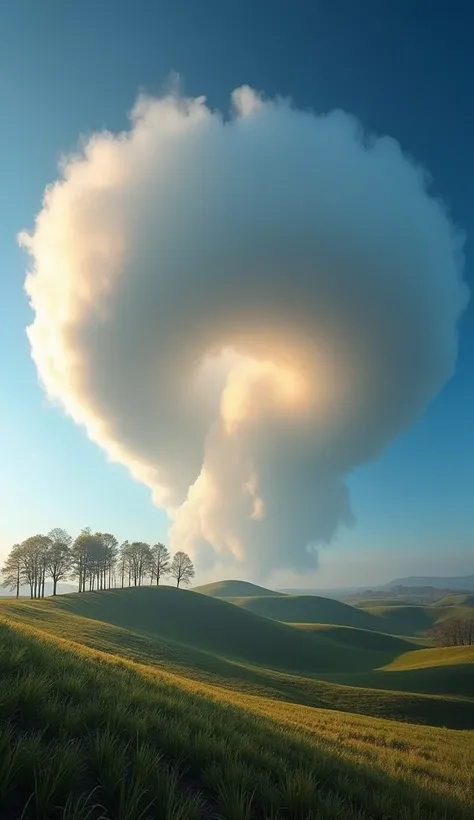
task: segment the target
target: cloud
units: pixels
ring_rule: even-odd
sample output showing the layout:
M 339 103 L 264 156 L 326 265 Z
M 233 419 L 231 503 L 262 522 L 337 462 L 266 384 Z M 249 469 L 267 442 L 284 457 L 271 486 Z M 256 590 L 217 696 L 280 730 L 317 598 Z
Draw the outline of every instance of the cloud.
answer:
M 168 509 L 171 545 L 191 551 L 200 566 L 233 565 L 263 576 L 270 569 L 304 570 L 315 565 L 318 544 L 330 542 L 341 525 L 350 525 L 354 518 L 344 477 L 358 466 L 376 459 L 388 443 L 417 419 L 454 370 L 457 348 L 457 324 L 468 298 L 463 279 L 463 237 L 451 223 L 442 204 L 430 196 L 428 176 L 410 161 L 393 139 L 368 136 L 354 118 L 338 110 L 322 116 L 296 110 L 285 100 L 268 101 L 246 86 L 232 93 L 232 114 L 227 119 L 209 109 L 204 98 L 186 99 L 174 93 L 160 99 L 139 97 L 127 132 L 116 135 L 106 132 L 91 136 L 78 154 L 62 161 L 61 178 L 47 189 L 33 231 L 20 236 L 33 261 L 25 285 L 35 317 L 28 331 L 33 356 L 44 388 L 109 456 L 152 490 L 154 502 Z

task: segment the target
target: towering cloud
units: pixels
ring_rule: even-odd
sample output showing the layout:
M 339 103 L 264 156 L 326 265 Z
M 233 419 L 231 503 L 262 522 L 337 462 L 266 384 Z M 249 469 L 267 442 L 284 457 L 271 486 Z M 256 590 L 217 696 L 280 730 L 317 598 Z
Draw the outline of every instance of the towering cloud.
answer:
M 25 283 L 35 318 L 28 330 L 32 353 L 44 387 L 108 454 L 152 490 L 154 502 L 170 512 L 172 545 L 191 551 L 201 565 L 234 564 L 253 572 L 289 567 L 301 570 L 314 564 L 316 547 L 354 518 L 344 477 L 359 465 L 375 460 L 386 445 L 418 417 L 454 370 L 458 321 L 468 297 L 462 278 L 462 240 L 440 203 L 429 195 L 426 175 L 405 157 L 394 139 L 369 137 L 352 117 L 338 110 L 323 116 L 296 110 L 283 100 L 266 101 L 246 86 L 233 92 L 230 118 L 208 109 L 204 98 L 184 99 L 177 95 L 138 99 L 126 134 L 98 133 L 62 165 L 61 178 L 47 189 L 33 232 L 20 236 L 33 261 Z

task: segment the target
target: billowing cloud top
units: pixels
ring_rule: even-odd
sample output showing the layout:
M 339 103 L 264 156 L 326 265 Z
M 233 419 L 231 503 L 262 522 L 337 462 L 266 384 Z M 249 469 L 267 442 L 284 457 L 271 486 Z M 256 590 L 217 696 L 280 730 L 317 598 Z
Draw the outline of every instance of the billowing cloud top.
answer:
M 192 552 L 201 565 L 234 564 L 256 574 L 287 566 L 300 570 L 314 563 L 316 544 L 330 541 L 339 526 L 353 521 L 345 476 L 358 465 L 375 459 L 387 443 L 412 423 L 452 373 L 456 357 L 458 319 L 468 299 L 462 279 L 462 240 L 439 202 L 428 195 L 426 175 L 405 157 L 394 139 L 367 137 L 355 119 L 338 110 L 324 116 L 295 110 L 285 100 L 265 101 L 247 86 L 232 93 L 233 114 L 227 119 L 207 108 L 205 98 L 140 98 L 132 113 L 130 131 L 121 134 L 99 133 L 89 139 L 79 154 L 63 161 L 61 179 L 47 189 L 33 232 L 20 236 L 34 263 L 25 285 L 35 317 L 27 332 L 43 386 L 107 453 L 152 489 L 154 501 L 171 514 L 171 544 Z

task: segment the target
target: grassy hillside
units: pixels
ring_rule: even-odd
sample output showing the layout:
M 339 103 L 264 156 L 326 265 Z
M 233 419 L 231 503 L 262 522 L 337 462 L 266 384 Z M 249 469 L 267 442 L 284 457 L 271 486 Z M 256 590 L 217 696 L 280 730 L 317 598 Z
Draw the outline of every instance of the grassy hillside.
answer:
M 372 657 L 364 658 L 363 653 L 354 650 L 352 660 L 343 657 L 338 647 L 325 634 L 310 634 L 260 616 L 222 600 L 190 591 L 164 586 L 78 594 L 59 597 L 54 604 L 73 613 L 130 629 L 143 631 L 225 657 L 279 669 L 308 672 L 333 671 L 341 670 L 351 663 L 357 667 L 371 665 Z
M 454 605 L 446 605 L 434 604 L 422 606 L 415 605 L 409 606 L 397 602 L 391 605 L 374 606 L 371 600 L 369 606 L 354 606 L 337 600 L 311 595 L 299 595 L 263 596 L 262 595 L 226 598 L 228 601 L 246 610 L 267 618 L 293 624 L 329 624 L 387 633 L 402 636 L 424 636 L 431 627 L 444 619 L 453 617 L 464 618 L 472 617 L 472 608 L 469 603 L 470 598 L 465 596 L 459 600 L 454 599 Z
M 453 593 L 446 596 L 439 600 L 436 604 L 436 606 L 442 606 L 467 607 L 474 608 L 474 593 Z M 474 617 L 474 613 L 472 613 L 472 617 Z
M 417 688 L 400 692 L 374 691 L 374 680 L 362 679 L 374 670 L 384 667 L 399 656 L 417 648 L 415 644 L 387 635 L 326 626 L 328 637 L 325 646 L 332 658 L 337 657 L 339 671 L 311 673 L 265 667 L 260 659 L 255 663 L 203 649 L 189 643 L 174 640 L 169 636 L 176 633 L 176 627 L 164 616 L 160 620 L 162 634 L 134 628 L 118 626 L 103 620 L 110 607 L 102 608 L 99 603 L 110 593 L 95 593 L 66 599 L 0 603 L 0 611 L 14 624 L 36 626 L 45 632 L 145 664 L 152 664 L 179 676 L 181 681 L 212 682 L 228 690 L 270 696 L 275 699 L 322 708 L 455 728 L 474 727 L 474 713 L 472 702 L 450 697 L 440 700 L 431 688 L 430 695 L 420 694 Z M 118 599 L 122 601 L 121 620 L 127 624 L 131 617 L 129 609 L 136 610 L 143 595 L 143 589 L 112 592 L 115 607 Z M 102 611 L 100 620 L 84 617 L 64 608 L 64 600 L 76 606 L 94 598 Z M 183 600 L 181 593 L 171 590 L 177 600 Z M 149 594 L 157 596 L 162 592 L 153 588 Z M 321 626 L 309 625 L 310 630 L 322 630 Z M 184 601 L 191 600 L 192 593 L 185 594 Z M 92 613 L 98 615 L 97 607 Z
M 269 595 L 272 596 L 282 596 L 284 593 L 279 592 L 268 589 L 249 582 L 236 580 L 225 580 L 195 587 L 193 591 L 219 598 L 226 598 Z
M 453 647 L 438 647 L 412 651 L 399 656 L 385 668 L 399 671 L 403 671 L 408 669 L 437 668 L 445 666 L 457 666 L 461 664 L 470 664 L 474 663 L 474 646 L 457 646 Z
M 330 624 L 308 624 L 298 623 L 291 626 L 326 635 L 331 641 L 354 648 L 396 655 L 398 657 L 399 653 L 409 652 L 415 650 L 418 644 L 400 636 L 352 627 Z
M 134 632 L 133 645 L 137 644 L 137 634 L 142 636 L 146 654 L 149 647 L 144 637 L 152 638 L 155 659 L 186 668 L 216 669 L 224 660 L 279 670 L 309 674 L 328 672 L 361 671 L 384 665 L 401 653 L 409 651 L 411 644 L 386 637 L 385 641 L 370 636 L 347 641 L 342 652 L 340 635 L 334 632 L 304 630 L 263 617 L 227 602 L 184 590 L 163 586 L 66 595 L 37 602 L 9 600 L 0 602 L 0 611 L 21 622 L 60 632 L 66 637 L 73 637 L 76 629 L 82 630 L 87 618 L 92 635 L 98 629 L 104 634 L 104 625 L 115 625 L 125 630 L 119 640 L 126 645 Z M 73 616 L 73 620 L 67 620 L 63 615 Z M 111 640 L 117 641 L 117 632 Z
M 367 607 L 362 610 L 378 620 L 380 630 L 408 636 L 424 636 L 428 630 L 436 624 L 448 618 L 472 618 L 472 609 L 467 606 L 442 606 L 438 603 L 428 606 L 389 606 Z
M 237 597 L 228 599 L 233 603 L 249 611 L 268 618 L 290 623 L 317 623 L 350 626 L 365 629 L 377 629 L 377 618 L 365 611 L 336 600 L 312 595 L 293 595 L 267 596 Z
M 333 680 L 357 687 L 371 687 L 375 689 L 385 689 L 394 692 L 417 692 L 425 694 L 474 698 L 474 647 L 464 647 L 447 647 L 427 648 L 403 653 L 386 665 L 368 672 L 331 676 Z
M 182 679 L 152 665 L 134 664 L 19 624 L 0 624 L 0 797 L 3 820 L 51 820 L 71 818 L 137 820 L 156 816 L 168 820 L 203 820 L 212 816 L 231 820 L 337 818 L 341 820 L 401 820 L 467 820 L 472 815 L 474 748 L 472 733 L 423 727 L 305 707 Z M 56 609 L 59 620 L 71 618 L 67 611 Z

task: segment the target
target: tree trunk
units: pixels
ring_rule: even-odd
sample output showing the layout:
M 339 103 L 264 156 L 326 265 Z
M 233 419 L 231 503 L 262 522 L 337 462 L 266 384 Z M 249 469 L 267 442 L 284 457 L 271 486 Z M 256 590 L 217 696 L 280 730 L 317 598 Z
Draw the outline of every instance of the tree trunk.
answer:
M 57 583 L 57 579 L 54 575 L 53 577 L 53 596 L 56 596 Z

